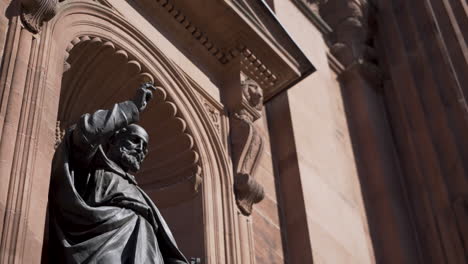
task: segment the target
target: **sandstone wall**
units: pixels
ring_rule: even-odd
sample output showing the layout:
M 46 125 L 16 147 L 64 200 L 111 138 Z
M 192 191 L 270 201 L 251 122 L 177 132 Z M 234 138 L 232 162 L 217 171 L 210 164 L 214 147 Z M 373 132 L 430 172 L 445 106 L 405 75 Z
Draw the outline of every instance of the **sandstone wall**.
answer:
M 274 163 L 272 155 L 272 150 L 270 144 L 270 135 L 268 131 L 268 125 L 265 110 L 264 112 L 264 118 L 257 122 L 256 126 L 263 138 L 265 145 L 264 152 L 256 174 L 256 180 L 264 187 L 265 193 L 265 198 L 259 204 L 255 205 L 251 218 L 252 222 L 254 242 L 255 248 L 254 248 L 256 263 L 260 264 L 265 263 L 285 263 L 284 248 L 282 238 L 285 231 L 280 219 L 281 205 L 278 201 L 278 189 L 277 191 L 278 180 L 275 176 L 274 169 Z
M 289 104 L 293 135 L 287 135 L 287 129 L 275 133 L 277 137 L 293 137 L 296 154 L 282 157 L 277 162 L 280 172 L 280 184 L 287 185 L 296 177 L 301 189 L 295 190 L 283 186 L 281 196 L 287 201 L 296 199 L 290 196 L 302 192 L 302 197 L 299 197 L 297 207 L 282 206 L 283 217 L 288 223 L 288 214 L 296 215 L 303 205 L 305 211 L 307 227 L 290 225 L 284 232 L 293 233 L 297 229 L 308 233 L 314 263 L 373 263 L 374 259 L 367 224 L 360 184 L 355 165 L 356 161 L 352 150 L 340 86 L 328 63 L 327 56 L 328 49 L 321 34 L 291 1 L 280 1 L 275 1 L 275 11 L 280 21 L 306 55 L 316 67 L 317 71 L 291 88 L 283 98 L 275 98 L 269 106 L 271 110 L 269 118 L 272 123 L 288 123 L 283 120 L 276 120 L 277 116 L 272 116 L 277 109 L 284 108 L 284 104 Z M 301 263 L 292 261 L 294 253 L 299 255 L 301 251 L 291 244 L 287 250 L 291 263 Z M 311 259 L 306 259 L 304 263 L 312 263 Z M 298 171 L 294 172 L 293 166 L 297 166 Z M 280 125 L 276 125 L 276 129 L 281 129 Z

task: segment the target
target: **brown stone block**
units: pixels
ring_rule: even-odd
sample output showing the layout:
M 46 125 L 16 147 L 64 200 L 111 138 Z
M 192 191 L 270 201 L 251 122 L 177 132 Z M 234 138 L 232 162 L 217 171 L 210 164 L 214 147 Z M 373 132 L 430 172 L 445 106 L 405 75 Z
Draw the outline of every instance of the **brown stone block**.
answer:
M 259 165 L 257 169 L 255 176 L 256 181 L 263 186 L 265 193 L 276 200 L 276 188 L 274 175 L 268 170 L 263 167 L 265 166 Z
M 260 215 L 261 214 L 266 218 L 272 223 L 278 227 L 280 227 L 281 226 L 279 216 L 279 212 L 278 205 L 276 201 L 276 199 L 271 197 L 267 194 L 262 202 L 257 205 L 254 210 L 258 210 Z
M 40 151 L 38 151 L 35 164 L 34 169 L 29 177 L 31 182 L 31 187 L 29 195 L 30 199 L 29 211 L 27 213 L 28 224 L 29 230 L 34 236 L 42 238 L 44 231 L 44 227 L 47 209 L 48 197 L 50 178 L 51 164 L 52 158 L 49 153 L 44 154 Z
M 302 183 L 307 186 L 307 190 L 304 194 L 309 226 L 313 218 L 313 223 L 320 225 L 325 230 L 339 243 L 350 252 L 357 254 L 368 254 L 368 235 L 365 227 L 368 223 L 360 209 L 351 203 L 320 179 L 316 178 L 313 183 L 306 180 Z M 314 244 L 313 239 L 310 243 Z
M 342 246 L 339 242 L 334 239 L 334 236 L 325 231 L 321 226 L 313 223 L 309 225 L 310 229 L 311 238 L 313 245 L 314 249 L 313 253 L 314 257 L 314 263 L 333 264 L 339 264 L 358 263 L 360 264 L 371 263 L 370 260 L 360 259 L 355 256 L 354 257 L 352 252 Z
M 28 230 L 26 231 L 28 234 L 24 242 L 25 251 L 23 256 L 22 263 L 34 264 L 38 263 L 37 264 L 41 263 L 42 247 L 43 241 L 43 237 L 41 236 L 34 236 L 29 234 L 33 233 Z
M 253 233 L 254 241 L 256 252 L 260 252 L 263 251 L 268 252 L 268 256 L 273 256 L 273 259 L 278 257 L 281 258 L 283 257 L 283 250 L 281 236 L 281 231 L 278 226 L 276 226 L 264 216 L 260 214 L 257 210 L 252 213 L 253 225 Z
M 270 251 L 262 249 L 255 249 L 255 259 L 257 264 L 281 264 L 285 263 L 284 259 Z
M 343 165 L 334 167 L 322 168 L 320 166 L 316 161 L 312 161 L 300 159 L 301 160 L 300 169 L 302 174 L 309 176 L 304 178 L 304 185 L 307 186 L 314 184 L 314 182 L 318 181 L 322 182 L 335 192 L 339 194 L 346 202 L 357 208 L 361 208 L 363 203 L 359 180 L 354 167 L 350 166 L 353 163 L 347 163 L 343 162 Z
M 54 151 L 55 137 L 55 129 L 56 125 L 49 122 L 51 121 L 46 118 L 43 118 L 41 127 L 40 127 L 37 140 L 38 142 L 37 146 L 40 151 L 45 154 L 45 153 L 49 153 L 49 155 L 52 155 Z M 51 159 L 50 162 L 51 164 Z

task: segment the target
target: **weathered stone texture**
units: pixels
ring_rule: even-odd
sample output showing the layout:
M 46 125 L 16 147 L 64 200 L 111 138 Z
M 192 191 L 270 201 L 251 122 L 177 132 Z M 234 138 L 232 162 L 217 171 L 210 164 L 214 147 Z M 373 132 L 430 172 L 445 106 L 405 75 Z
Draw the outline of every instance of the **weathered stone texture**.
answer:
M 262 202 L 255 206 L 252 216 L 253 233 L 255 249 L 255 257 L 258 264 L 277 263 L 285 263 L 282 236 L 282 225 L 280 219 L 280 211 L 276 187 L 277 181 L 275 177 L 274 170 L 273 158 L 271 154 L 271 150 L 266 113 L 264 110 L 264 118 L 255 125 L 263 139 L 264 145 L 264 152 L 259 164 L 256 175 L 257 181 L 264 187 L 265 193 L 265 197 Z
M 373 251 L 368 231 L 366 215 L 361 194 L 360 182 L 357 173 L 342 101 L 342 95 L 339 83 L 335 80 L 336 76 L 331 72 L 326 55 L 328 47 L 322 40 L 322 34 L 312 27 L 297 27 L 310 23 L 290 1 L 275 1 L 276 12 L 280 20 L 309 58 L 319 70 L 289 90 L 288 94 L 299 167 L 301 183 L 310 235 L 310 241 L 315 260 L 319 263 L 373 263 Z

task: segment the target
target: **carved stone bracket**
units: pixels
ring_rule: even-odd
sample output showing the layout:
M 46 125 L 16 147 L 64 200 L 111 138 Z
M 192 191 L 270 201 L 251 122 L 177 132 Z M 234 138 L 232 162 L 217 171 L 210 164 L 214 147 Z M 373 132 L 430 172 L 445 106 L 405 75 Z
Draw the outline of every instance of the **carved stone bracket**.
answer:
M 320 7 L 319 11 L 322 18 L 330 25 L 333 30 L 333 34 L 331 37 L 331 51 L 344 65 L 348 65 L 352 63 L 356 60 L 369 56 L 366 54 L 371 47 L 367 45 L 369 36 L 367 31 L 369 30 L 367 21 L 368 17 L 368 5 L 366 1 L 349 0 L 343 1 L 329 0 L 327 1 L 321 1 L 319 7 Z
M 252 118 L 245 110 L 240 113 L 235 113 L 231 119 L 231 127 L 232 133 L 231 138 L 233 149 L 235 169 L 234 189 L 237 205 L 244 215 L 251 215 L 253 204 L 261 201 L 264 197 L 263 187 L 257 183 L 253 177 L 253 174 L 260 159 L 263 148 L 263 141 L 253 125 Z
M 330 51 L 340 62 L 344 66 L 346 70 L 354 68 L 358 65 L 362 70 L 367 71 L 366 76 L 370 77 L 374 81 L 381 81 L 381 72 L 377 65 L 377 56 L 373 44 L 372 34 L 374 25 L 373 8 L 367 0 L 317 0 L 312 2 L 318 2 L 320 15 L 333 30 L 329 37 Z
M 254 121 L 261 117 L 261 111 L 263 104 L 263 96 L 262 89 L 251 79 L 246 77 L 241 81 L 242 93 L 242 108 L 235 111 L 230 115 L 231 137 L 233 159 L 235 171 L 234 186 L 234 190 L 236 197 L 236 202 L 241 212 L 245 215 L 251 215 L 253 204 L 261 201 L 264 197 L 264 191 L 262 186 L 256 182 L 253 176 L 262 154 L 263 150 L 263 141 L 260 135 L 254 125 Z
M 48 21 L 54 17 L 57 11 L 58 0 L 21 0 L 21 17 L 22 21 L 27 29 L 34 33 L 39 33 L 44 22 Z

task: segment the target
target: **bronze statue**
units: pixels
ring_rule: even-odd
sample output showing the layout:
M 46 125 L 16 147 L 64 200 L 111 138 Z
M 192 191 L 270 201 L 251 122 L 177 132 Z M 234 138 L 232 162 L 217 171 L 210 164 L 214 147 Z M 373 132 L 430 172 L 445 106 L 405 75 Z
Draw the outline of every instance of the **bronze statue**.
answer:
M 144 110 L 152 96 L 151 89 L 157 89 L 151 84 L 144 84 L 138 90 L 133 100 L 115 104 L 111 110 L 99 110 L 92 114 L 86 114 L 81 117 L 78 123 L 69 129 L 54 156 L 50 194 L 50 223 L 51 243 L 50 260 L 56 263 L 101 263 L 105 264 L 128 263 L 142 264 L 153 263 L 188 264 L 187 260 L 180 251 L 167 225 L 151 200 L 137 184 L 135 177 L 128 172 L 137 172 L 147 153 L 149 137 L 143 128 L 135 124 L 139 119 L 139 113 Z

